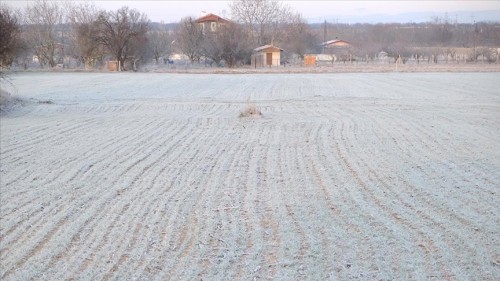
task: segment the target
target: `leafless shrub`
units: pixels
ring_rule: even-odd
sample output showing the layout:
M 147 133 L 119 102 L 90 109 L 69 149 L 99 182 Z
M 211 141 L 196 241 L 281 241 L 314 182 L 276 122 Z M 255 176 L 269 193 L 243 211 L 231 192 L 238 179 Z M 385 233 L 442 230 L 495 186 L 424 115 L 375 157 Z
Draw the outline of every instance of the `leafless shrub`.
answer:
M 240 113 L 239 117 L 241 118 L 248 117 L 260 117 L 262 116 L 262 112 L 260 110 L 255 104 L 251 104 L 249 103 Z
M 5 91 L 2 89 L 0 89 L 0 106 L 4 106 L 8 103 L 11 98 L 11 96 L 9 92 Z
M 23 104 L 23 100 L 20 98 L 12 95 L 7 91 L 0 89 L 0 112 L 5 112 L 9 111 L 10 108 L 14 107 L 19 104 Z
M 39 103 L 37 104 L 53 104 L 55 103 L 51 100 L 41 100 L 37 102 Z

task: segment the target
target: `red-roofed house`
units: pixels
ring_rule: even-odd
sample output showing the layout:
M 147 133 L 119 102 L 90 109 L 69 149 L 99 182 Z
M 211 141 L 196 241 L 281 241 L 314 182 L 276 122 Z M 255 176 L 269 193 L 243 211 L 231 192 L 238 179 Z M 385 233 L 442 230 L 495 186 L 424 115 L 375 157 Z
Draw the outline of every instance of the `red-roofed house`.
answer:
M 199 24 L 201 26 L 204 33 L 209 32 L 217 32 L 219 28 L 223 25 L 230 23 L 231 22 L 221 17 L 211 13 L 208 14 L 198 19 L 195 22 Z

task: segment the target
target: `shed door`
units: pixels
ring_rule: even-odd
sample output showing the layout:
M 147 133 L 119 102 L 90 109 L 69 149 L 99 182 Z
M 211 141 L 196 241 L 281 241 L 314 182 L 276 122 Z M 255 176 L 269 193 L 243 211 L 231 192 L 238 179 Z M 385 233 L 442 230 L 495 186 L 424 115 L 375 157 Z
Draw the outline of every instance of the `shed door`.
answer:
M 266 65 L 267 65 L 271 66 L 272 64 L 272 53 L 266 53 Z

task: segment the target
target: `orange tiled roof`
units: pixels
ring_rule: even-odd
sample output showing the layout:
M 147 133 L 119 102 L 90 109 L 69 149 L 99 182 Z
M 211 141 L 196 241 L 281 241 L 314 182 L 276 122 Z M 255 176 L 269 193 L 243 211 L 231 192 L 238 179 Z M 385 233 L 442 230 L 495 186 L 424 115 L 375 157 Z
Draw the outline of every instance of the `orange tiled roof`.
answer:
M 200 18 L 195 21 L 196 23 L 211 22 L 221 22 L 225 23 L 229 22 L 229 21 L 225 19 L 214 14 L 210 13 Z

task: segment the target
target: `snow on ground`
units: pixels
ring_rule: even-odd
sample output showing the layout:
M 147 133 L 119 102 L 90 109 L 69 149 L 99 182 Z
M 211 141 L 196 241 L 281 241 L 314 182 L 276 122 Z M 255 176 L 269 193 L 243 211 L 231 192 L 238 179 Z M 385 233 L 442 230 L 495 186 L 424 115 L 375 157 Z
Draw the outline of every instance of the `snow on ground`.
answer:
M 0 192 L 0 279 L 5 280 L 102 280 L 202 279 L 207 280 L 301 280 L 496 280 L 500 279 L 500 80 L 497 73 L 346 73 L 324 74 L 250 74 L 74 73 L 18 73 L 11 76 L 15 89 L 9 90 L 25 101 L 23 107 L 4 113 L 0 120 Z M 263 114 L 260 118 L 238 118 L 248 104 L 255 104 Z

